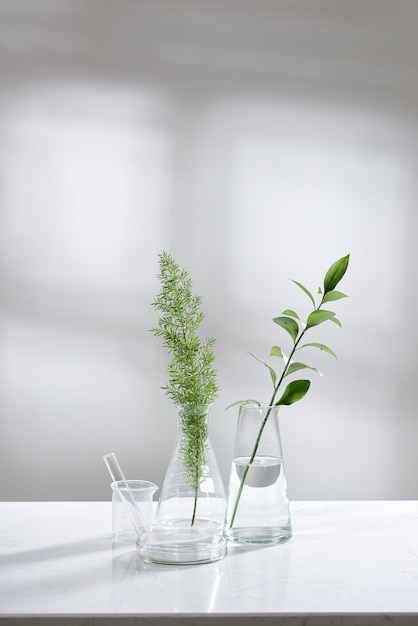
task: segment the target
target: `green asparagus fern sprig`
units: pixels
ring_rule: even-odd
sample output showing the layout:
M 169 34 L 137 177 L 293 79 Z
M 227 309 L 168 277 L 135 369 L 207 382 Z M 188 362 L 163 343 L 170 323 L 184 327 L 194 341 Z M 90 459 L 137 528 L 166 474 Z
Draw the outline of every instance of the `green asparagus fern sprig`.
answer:
M 197 334 L 197 330 L 204 318 L 200 309 L 202 298 L 192 293 L 192 281 L 187 271 L 181 268 L 165 250 L 159 254 L 161 291 L 152 304 L 155 309 L 161 312 L 158 326 L 152 328 L 155 336 L 162 337 L 164 347 L 166 347 L 171 358 L 167 368 L 168 381 L 163 388 L 168 396 L 179 408 L 179 415 L 182 427 L 182 438 L 180 446 L 188 483 L 194 493 L 194 505 L 191 526 L 195 520 L 198 491 L 206 462 L 207 423 L 206 419 L 208 407 L 218 394 L 219 389 L 216 379 L 216 371 L 213 366 L 215 358 L 214 348 L 215 340 L 207 337 L 202 343 Z
M 263 360 L 252 354 L 252 356 L 264 365 L 268 370 L 273 384 L 273 392 L 269 404 L 269 408 L 261 424 L 250 459 L 243 472 L 230 523 L 230 528 L 233 526 L 248 471 L 255 458 L 260 440 L 273 406 L 290 405 L 302 399 L 308 391 L 310 386 L 310 380 L 299 379 L 289 383 L 277 401 L 277 396 L 286 377 L 303 369 L 310 369 L 318 373 L 317 369 L 301 362 L 293 360 L 295 353 L 303 348 L 312 347 L 322 350 L 335 357 L 334 351 L 324 344 L 315 342 L 300 344 L 308 330 L 326 321 L 331 321 L 341 327 L 341 322 L 335 317 L 335 313 L 322 308 L 327 303 L 347 297 L 344 293 L 334 290 L 343 277 L 348 267 L 350 255 L 346 255 L 331 265 L 324 278 L 323 289 L 319 288 L 318 293 L 321 297 L 318 306 L 311 292 L 300 282 L 292 280 L 308 297 L 313 304 L 314 309 L 307 318 L 306 322 L 302 321 L 297 313 L 290 309 L 284 310 L 281 315 L 273 319 L 274 323 L 285 329 L 292 339 L 293 345 L 287 358 L 281 348 L 276 345 L 271 348 L 270 356 L 279 357 L 284 361 L 284 367 L 279 377 L 275 370 Z M 260 405 L 258 401 L 250 400 L 249 402 Z M 229 406 L 244 404 L 240 401 Z

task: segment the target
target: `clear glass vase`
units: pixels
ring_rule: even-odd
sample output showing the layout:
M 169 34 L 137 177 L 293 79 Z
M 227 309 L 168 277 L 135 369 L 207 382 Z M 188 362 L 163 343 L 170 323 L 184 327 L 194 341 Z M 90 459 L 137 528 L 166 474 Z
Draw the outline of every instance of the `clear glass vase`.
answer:
M 229 541 L 242 544 L 272 544 L 286 542 L 292 537 L 292 532 L 286 481 L 280 436 L 277 406 L 258 406 L 251 404 L 244 404 L 240 406 L 233 461 L 230 476 L 226 517 L 224 527 L 224 535 Z
M 222 559 L 226 552 L 226 541 L 222 534 L 226 508 L 226 497 L 222 480 L 208 434 L 208 417 L 211 406 L 184 405 L 177 407 L 178 417 L 178 429 L 177 438 L 166 474 L 151 531 L 139 537 L 137 543 L 137 552 L 144 560 L 161 563 L 187 564 L 208 562 Z

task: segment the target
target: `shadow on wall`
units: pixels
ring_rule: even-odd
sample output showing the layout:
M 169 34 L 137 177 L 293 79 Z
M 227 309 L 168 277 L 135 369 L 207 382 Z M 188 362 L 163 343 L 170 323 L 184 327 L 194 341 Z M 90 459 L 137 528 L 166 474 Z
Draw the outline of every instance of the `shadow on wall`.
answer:
M 267 374 L 247 357 L 248 350 L 266 358 L 272 345 L 283 340 L 270 320 L 288 306 L 305 313 L 308 304 L 287 279 L 292 277 L 315 288 L 331 262 L 350 251 L 353 257 L 343 288 L 351 297 L 341 308 L 342 330 L 322 326 L 318 338 L 332 344 L 340 359 L 319 363 L 325 374 L 304 402 L 283 412 L 284 447 L 292 499 L 416 498 L 416 461 L 413 446 L 417 433 L 414 392 L 415 362 L 416 334 L 407 329 L 418 307 L 408 277 L 416 262 L 413 200 L 417 148 L 416 31 L 418 12 L 405 2 L 382 2 L 377 16 L 372 2 L 341 7 L 332 3 L 247 1 L 238 9 L 233 0 L 204 5 L 181 0 L 128 4 L 57 2 L 3 4 L 0 9 L 2 107 L 0 113 L 0 391 L 0 473 L 14 479 L 0 485 L 0 499 L 110 499 L 102 454 L 115 450 L 131 478 L 145 478 L 161 485 L 175 435 L 175 414 L 160 388 L 165 382 L 165 353 L 148 329 L 156 322 L 150 303 L 158 289 L 158 252 L 165 247 L 191 272 L 196 290 L 203 295 L 207 334 L 217 337 L 219 381 L 222 391 L 212 416 L 212 438 L 224 477 L 228 477 L 236 419 L 223 408 L 243 396 L 266 398 L 270 392 Z M 402 358 L 392 359 L 402 345 Z

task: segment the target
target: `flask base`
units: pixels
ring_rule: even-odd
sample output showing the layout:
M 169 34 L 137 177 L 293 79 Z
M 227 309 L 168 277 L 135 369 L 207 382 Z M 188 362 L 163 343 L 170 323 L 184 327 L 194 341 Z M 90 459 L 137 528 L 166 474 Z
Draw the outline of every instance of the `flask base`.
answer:
M 261 545 L 269 545 L 285 543 L 292 538 L 292 532 L 291 527 L 287 526 L 281 527 L 238 527 L 229 529 L 225 529 L 224 534 L 226 539 L 232 543 L 244 545 L 252 545 L 256 544 Z
M 139 537 L 136 543 L 136 554 L 146 561 L 161 564 L 169 564 L 186 565 L 206 563 L 222 559 L 226 553 L 226 541 L 220 532 L 216 534 L 209 533 L 202 530 L 190 529 L 163 529 L 154 530 Z

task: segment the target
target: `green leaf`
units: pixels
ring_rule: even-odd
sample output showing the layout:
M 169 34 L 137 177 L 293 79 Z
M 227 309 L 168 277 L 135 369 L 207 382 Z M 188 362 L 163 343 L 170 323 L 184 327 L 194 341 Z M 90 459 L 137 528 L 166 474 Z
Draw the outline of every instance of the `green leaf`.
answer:
M 280 347 L 278 346 L 273 346 L 271 349 L 270 356 L 276 356 L 280 358 L 284 358 L 284 356 Z
M 341 292 L 332 290 L 334 291 L 330 291 L 325 294 L 322 300 L 323 303 L 330 301 L 334 301 L 343 298 L 348 297 L 347 295 Z
M 318 287 L 318 294 L 322 294 L 323 293 L 321 287 Z
M 289 383 L 286 388 L 282 396 L 276 404 L 277 406 L 284 405 L 289 405 L 294 403 L 302 399 L 306 394 L 309 389 L 310 385 L 310 380 L 297 380 Z
M 285 375 L 286 376 L 293 374 L 293 373 L 302 369 L 309 369 L 319 373 L 319 370 L 315 368 L 305 364 L 298 362 L 294 362 L 292 363 L 291 363 Z
M 306 343 L 308 344 L 304 344 L 298 348 L 297 349 L 299 350 L 306 347 L 314 347 L 318 348 L 322 351 L 324 351 L 328 353 L 334 357 L 337 358 L 337 356 L 334 351 L 325 345 L 321 343 Z
M 349 259 L 350 255 L 346 255 L 348 256 L 343 257 L 331 265 L 326 274 L 324 280 L 324 292 L 326 293 L 335 289 L 336 285 L 340 282 L 346 271 L 349 263 Z
M 307 321 L 306 328 L 307 329 L 320 324 L 327 320 L 331 319 L 336 315 L 333 312 L 325 310 L 314 310 L 309 316 Z
M 315 301 L 312 295 L 308 289 L 303 285 L 299 282 L 295 280 L 291 279 L 300 289 L 302 289 L 305 293 L 310 299 L 315 307 L 316 306 Z
M 294 319 L 287 317 L 277 317 L 273 319 L 274 322 L 286 330 L 291 336 L 295 343 L 299 332 L 299 327 L 297 323 Z
M 248 353 L 259 362 L 261 363 L 269 370 L 271 378 L 272 378 L 273 386 L 275 386 L 276 382 L 276 373 L 272 367 L 271 367 L 264 361 L 255 355 L 251 353 Z
M 287 309 L 282 312 L 283 316 L 284 315 L 290 316 L 297 319 L 300 319 L 296 312 L 292 311 L 294 310 Z
M 342 327 L 342 325 L 340 321 L 340 320 L 335 317 L 329 319 L 333 322 L 340 327 Z

